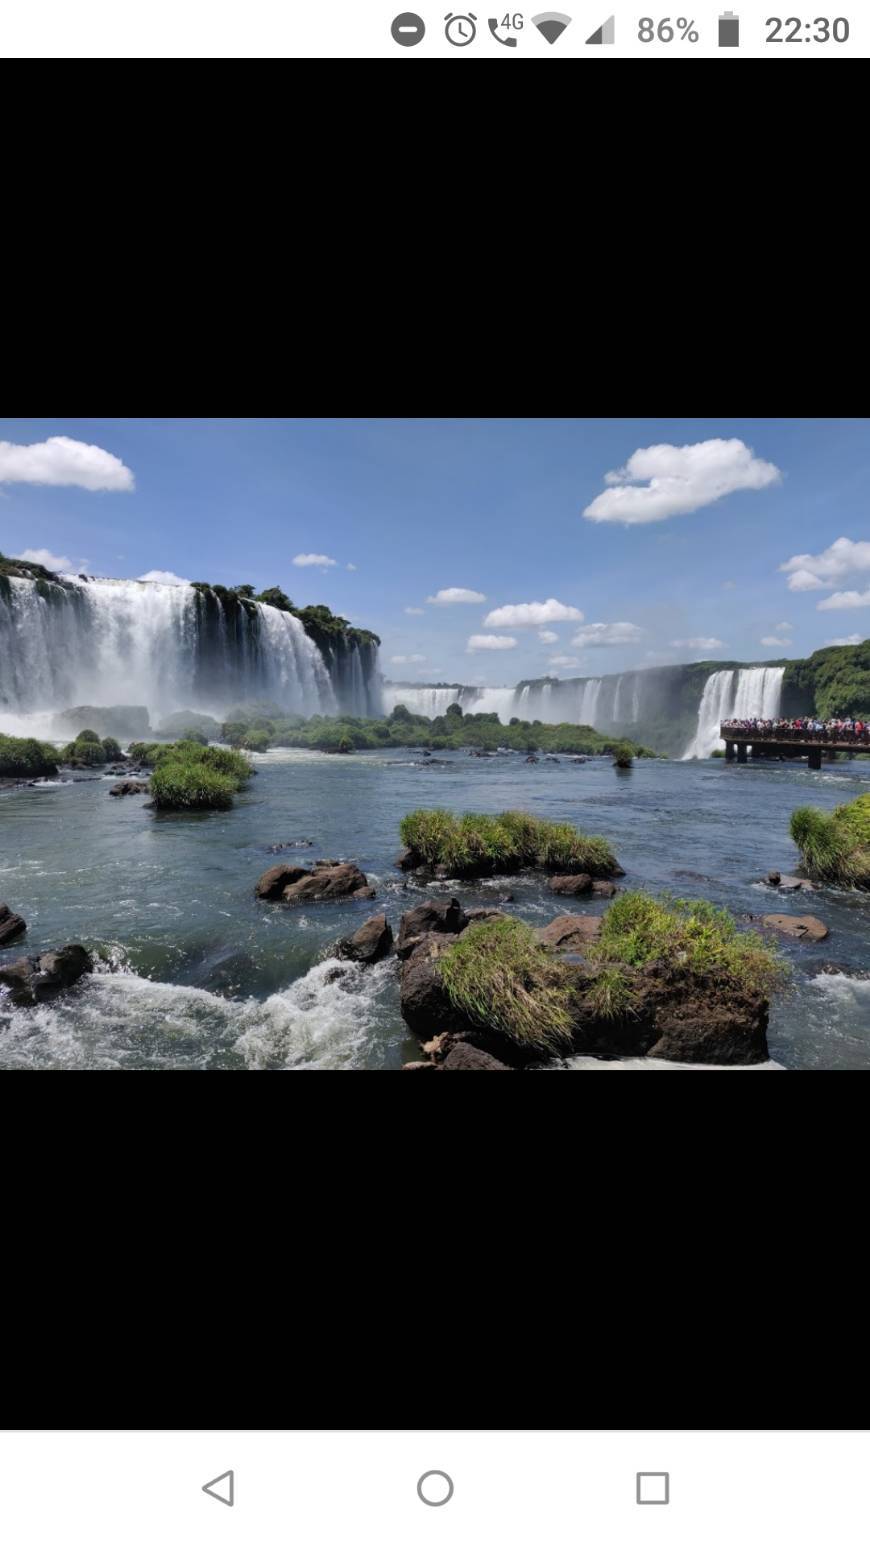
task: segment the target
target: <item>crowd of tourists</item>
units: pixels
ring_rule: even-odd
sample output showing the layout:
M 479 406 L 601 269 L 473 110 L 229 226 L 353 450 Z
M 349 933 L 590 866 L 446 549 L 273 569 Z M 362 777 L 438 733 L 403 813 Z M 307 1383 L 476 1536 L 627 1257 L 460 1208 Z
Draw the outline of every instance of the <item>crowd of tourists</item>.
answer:
M 834 718 L 823 721 L 813 717 L 804 716 L 792 719 L 781 718 L 771 719 L 756 718 L 724 720 L 720 726 L 724 735 L 730 730 L 743 734 L 753 733 L 767 739 L 798 740 L 810 739 L 831 742 L 856 742 L 870 745 L 870 723 L 858 718 Z

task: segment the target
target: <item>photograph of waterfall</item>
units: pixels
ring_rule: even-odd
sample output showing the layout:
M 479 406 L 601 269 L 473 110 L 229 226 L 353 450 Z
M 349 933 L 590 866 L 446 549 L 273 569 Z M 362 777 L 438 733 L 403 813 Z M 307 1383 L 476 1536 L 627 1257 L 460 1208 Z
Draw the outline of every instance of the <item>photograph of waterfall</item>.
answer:
M 763 1071 L 870 1068 L 870 555 L 866 534 L 868 422 L 859 420 L 230 419 L 0 419 L 0 1069 L 82 1071 Z

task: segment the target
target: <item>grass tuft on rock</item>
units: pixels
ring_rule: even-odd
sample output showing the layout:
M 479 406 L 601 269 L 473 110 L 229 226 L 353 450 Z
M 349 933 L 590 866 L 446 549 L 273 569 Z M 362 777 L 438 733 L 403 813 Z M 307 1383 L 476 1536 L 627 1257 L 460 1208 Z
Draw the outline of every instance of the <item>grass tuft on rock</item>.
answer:
M 767 995 L 783 976 L 786 970 L 776 946 L 756 933 L 739 931 L 730 913 L 704 900 L 690 901 L 636 891 L 617 896 L 603 916 L 600 937 L 590 945 L 587 958 L 607 969 L 642 968 L 654 962 L 694 978 L 714 978 L 720 988 L 745 988 Z
M 572 1041 L 572 987 L 564 965 L 550 957 L 537 941 L 532 928 L 514 919 L 496 919 L 470 927 L 435 964 L 452 1006 L 482 1026 L 499 1032 L 519 1045 L 549 1054 L 561 1051 Z
M 800 850 L 803 867 L 813 881 L 866 888 L 870 886 L 870 795 L 865 794 L 848 803 L 837 807 L 830 813 L 813 806 L 798 807 L 792 813 L 790 821 L 791 837 Z
M 437 809 L 418 809 L 407 814 L 400 823 L 401 840 L 427 864 L 445 866 L 452 876 L 532 868 L 604 876 L 617 872 L 616 860 L 606 839 L 577 831 L 571 824 L 552 822 L 516 810 L 494 815 L 470 812 L 459 817 L 449 810 Z

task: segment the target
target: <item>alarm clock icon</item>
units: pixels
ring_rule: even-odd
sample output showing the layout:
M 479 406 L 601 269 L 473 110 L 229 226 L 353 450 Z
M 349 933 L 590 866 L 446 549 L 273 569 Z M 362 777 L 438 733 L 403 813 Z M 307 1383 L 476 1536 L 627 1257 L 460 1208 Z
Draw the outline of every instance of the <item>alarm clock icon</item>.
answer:
M 449 43 L 460 48 L 469 45 L 474 39 L 476 35 L 476 18 L 472 13 L 460 14 L 448 13 L 445 17 L 445 34 Z

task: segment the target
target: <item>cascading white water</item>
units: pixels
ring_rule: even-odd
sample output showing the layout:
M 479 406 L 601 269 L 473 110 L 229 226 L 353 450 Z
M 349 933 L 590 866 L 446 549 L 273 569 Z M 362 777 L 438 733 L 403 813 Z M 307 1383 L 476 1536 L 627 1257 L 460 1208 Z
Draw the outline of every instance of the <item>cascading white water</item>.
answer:
M 384 713 L 388 716 L 396 706 L 401 704 L 414 714 L 432 718 L 442 716 L 451 704 L 460 702 L 462 695 L 469 690 L 458 686 L 441 687 L 421 686 L 413 686 L 407 687 L 386 682 L 383 687 L 382 694 Z
M 724 745 L 719 733 L 721 721 L 729 718 L 750 719 L 774 719 L 779 713 L 784 667 L 753 667 L 714 672 L 707 678 L 699 707 L 697 731 L 683 755 L 683 760 L 709 757 Z
M 584 684 L 578 710 L 578 723 L 596 728 L 598 708 L 598 701 L 601 689 L 601 679 L 589 679 Z
M 272 700 L 288 713 L 366 712 L 365 705 L 377 699 L 355 642 L 345 652 L 341 687 L 337 693 L 323 656 L 296 616 L 261 603 L 229 606 L 212 592 L 205 597 L 191 587 L 118 580 L 97 580 L 44 584 L 12 577 L 0 587 L 0 709 L 15 716 L 60 710 L 78 703 L 146 705 L 157 720 L 178 709 L 201 708 L 220 716 L 236 703 L 255 698 Z
M 509 723 L 510 717 L 523 717 L 517 705 L 517 690 L 510 687 L 479 688 L 472 703 L 468 705 L 469 712 L 484 713 L 496 713 L 502 723 Z M 463 699 L 463 708 L 467 707 Z

